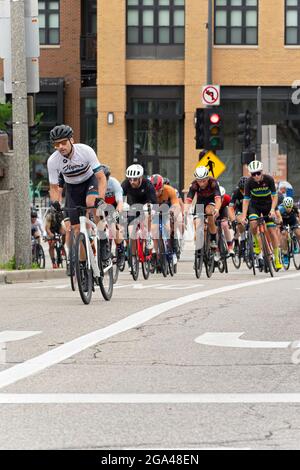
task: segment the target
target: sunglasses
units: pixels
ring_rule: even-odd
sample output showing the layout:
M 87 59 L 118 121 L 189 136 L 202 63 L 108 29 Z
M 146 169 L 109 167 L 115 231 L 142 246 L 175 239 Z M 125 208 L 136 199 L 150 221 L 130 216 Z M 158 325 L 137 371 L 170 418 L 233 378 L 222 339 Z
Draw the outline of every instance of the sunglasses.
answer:
M 129 181 L 135 182 L 139 181 L 139 178 L 128 178 Z
M 263 173 L 260 171 L 256 171 L 258 172 L 254 172 L 250 175 L 253 176 L 259 176 Z
M 58 142 L 54 142 L 53 145 L 54 148 L 59 148 L 60 146 L 61 145 L 66 146 L 68 142 L 68 139 L 63 140 Z

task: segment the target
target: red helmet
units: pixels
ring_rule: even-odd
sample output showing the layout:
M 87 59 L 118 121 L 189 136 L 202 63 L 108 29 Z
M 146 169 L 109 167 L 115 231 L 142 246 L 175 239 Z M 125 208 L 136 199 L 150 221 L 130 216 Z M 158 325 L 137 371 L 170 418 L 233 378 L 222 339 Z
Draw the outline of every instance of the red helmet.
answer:
M 151 176 L 150 180 L 154 187 L 156 191 L 160 191 L 163 187 L 164 185 L 164 181 L 162 176 L 158 174 L 156 174 Z

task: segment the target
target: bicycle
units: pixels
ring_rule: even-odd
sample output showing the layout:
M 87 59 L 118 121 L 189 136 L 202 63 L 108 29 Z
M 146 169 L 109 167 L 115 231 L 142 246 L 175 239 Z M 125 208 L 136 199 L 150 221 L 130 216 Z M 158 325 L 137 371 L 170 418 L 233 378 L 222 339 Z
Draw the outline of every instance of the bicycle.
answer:
M 159 216 L 159 221 L 158 228 L 159 226 L 158 247 L 158 251 L 156 254 L 156 266 L 153 267 L 160 270 L 165 278 L 169 273 L 173 278 L 175 271 L 175 266 L 177 263 L 174 264 L 174 253 L 173 244 L 167 233 L 163 221 L 163 211 L 156 211 Z
M 31 239 L 32 247 L 32 263 L 37 264 L 41 270 L 45 268 L 45 254 L 42 246 L 36 238 L 32 237 Z
M 75 270 L 78 287 L 81 298 L 84 304 L 89 304 L 92 297 L 92 293 L 95 289 L 95 285 L 99 286 L 103 297 L 107 302 L 111 299 L 113 292 L 113 275 L 111 253 L 108 259 L 108 266 L 102 258 L 101 247 L 101 243 L 106 245 L 105 248 L 108 249 L 108 243 L 106 229 L 105 231 L 106 239 L 101 239 L 97 225 L 85 215 L 87 210 L 96 209 L 96 206 L 88 207 L 78 206 L 74 209 L 79 211 L 80 231 L 76 239 L 74 248 L 75 254 Z M 65 210 L 74 210 L 69 208 L 65 208 Z
M 199 279 L 202 273 L 203 263 L 205 264 L 206 274 L 209 279 L 214 271 L 215 260 L 214 256 L 215 254 L 214 250 L 212 250 L 210 246 L 211 240 L 210 234 L 207 225 L 207 217 L 212 215 L 205 215 L 204 220 L 204 236 L 203 243 L 201 248 L 195 250 L 195 263 L 194 265 L 196 277 Z
M 58 268 L 60 267 L 63 268 L 63 266 L 66 261 L 66 255 L 63 243 L 62 242 L 62 235 L 60 234 L 55 234 L 54 237 L 47 237 L 47 240 L 53 240 L 54 242 L 55 262 Z
M 244 261 L 247 265 L 248 269 L 253 270 L 253 275 L 256 275 L 256 261 L 257 261 L 253 246 L 253 237 L 250 228 L 249 221 L 246 225 L 245 230 L 245 244 Z
M 258 229 L 258 233 L 260 237 L 264 264 L 264 269 L 265 273 L 269 272 L 271 277 L 274 277 L 274 271 L 273 273 L 274 268 L 273 261 L 273 251 L 270 243 L 266 233 L 267 230 L 264 216 L 262 216 L 257 219 Z
M 217 262 L 217 266 L 219 270 L 220 274 L 224 272 L 228 273 L 228 266 L 227 259 L 229 255 L 228 252 L 228 247 L 227 243 L 222 226 L 222 220 L 217 220 L 216 222 L 217 228 L 218 250 L 219 250 L 220 258 Z
M 152 250 L 148 250 L 146 247 L 146 242 L 142 233 L 144 228 L 140 219 L 137 224 L 134 228 L 135 232 L 135 240 L 131 237 L 127 236 L 127 240 L 129 240 L 127 246 L 127 257 L 130 270 L 132 276 L 135 282 L 137 281 L 139 274 L 139 265 L 141 262 L 142 268 L 143 276 L 146 281 L 149 277 L 150 273 L 150 263 L 152 256 Z M 130 212 L 134 212 L 138 217 L 141 211 L 133 206 L 130 208 Z M 151 207 L 149 204 L 146 212 L 150 215 L 151 211 Z
M 291 228 L 288 224 L 288 226 L 282 226 L 282 231 L 287 231 L 288 237 L 287 241 L 288 249 L 287 254 L 287 258 L 284 257 L 282 250 L 281 251 L 281 259 L 283 266 L 285 270 L 288 270 L 290 266 L 291 258 L 293 258 L 293 262 L 296 270 L 300 270 L 300 244 L 298 239 L 294 231 L 296 229 L 300 227 L 298 225 Z

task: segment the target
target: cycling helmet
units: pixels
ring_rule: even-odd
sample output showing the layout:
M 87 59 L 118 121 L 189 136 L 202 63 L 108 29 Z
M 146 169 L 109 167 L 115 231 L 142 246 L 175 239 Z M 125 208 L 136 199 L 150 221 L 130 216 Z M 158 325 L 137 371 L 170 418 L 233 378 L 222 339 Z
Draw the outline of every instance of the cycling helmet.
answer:
M 238 186 L 238 187 L 240 190 L 244 190 L 245 188 L 246 183 L 248 179 L 246 176 L 242 176 L 239 181 Z
M 226 190 L 223 186 L 219 186 L 221 197 L 222 197 L 226 194 Z
M 156 191 L 160 191 L 163 187 L 164 183 L 164 180 L 162 176 L 158 174 L 153 174 L 155 175 L 152 175 L 150 180 Z
M 207 178 L 209 174 L 209 169 L 203 166 L 199 166 L 201 167 L 197 167 L 194 173 L 194 176 L 197 180 L 201 180 Z
M 110 168 L 109 166 L 105 165 L 101 165 L 100 168 L 103 172 L 108 180 L 108 177 L 109 179 L 111 173 Z
M 294 201 L 292 197 L 286 197 L 283 199 L 283 203 L 282 203 L 285 208 L 293 208 L 294 204 Z
M 37 218 L 38 216 L 37 212 L 35 210 L 31 210 L 31 218 Z
M 169 185 L 170 185 L 170 179 L 167 177 L 165 177 L 163 178 L 164 184 Z
M 143 176 L 144 172 L 144 170 L 142 166 L 138 164 L 133 164 L 128 167 L 126 171 L 126 177 L 129 178 L 138 178 Z
M 254 160 L 248 165 L 248 169 L 251 174 L 255 172 L 259 172 L 263 170 L 263 166 L 262 162 L 258 160 Z
M 70 126 L 62 124 L 62 125 L 55 126 L 50 132 L 50 140 L 52 143 L 56 141 L 64 139 L 68 139 L 72 138 L 73 134 L 73 130 Z

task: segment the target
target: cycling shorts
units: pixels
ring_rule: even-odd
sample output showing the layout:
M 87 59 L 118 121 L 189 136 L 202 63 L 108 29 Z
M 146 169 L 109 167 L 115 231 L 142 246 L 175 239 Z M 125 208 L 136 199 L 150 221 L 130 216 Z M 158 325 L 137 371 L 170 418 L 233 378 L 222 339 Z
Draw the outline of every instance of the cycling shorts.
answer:
M 98 196 L 98 180 L 96 176 L 92 175 L 88 180 L 82 183 L 76 184 L 66 184 L 66 195 L 67 207 L 72 210 L 66 211 L 70 219 L 71 225 L 75 225 L 80 223 L 79 218 L 79 214 L 77 210 L 73 210 L 78 206 L 86 207 L 86 197 L 90 195 Z

